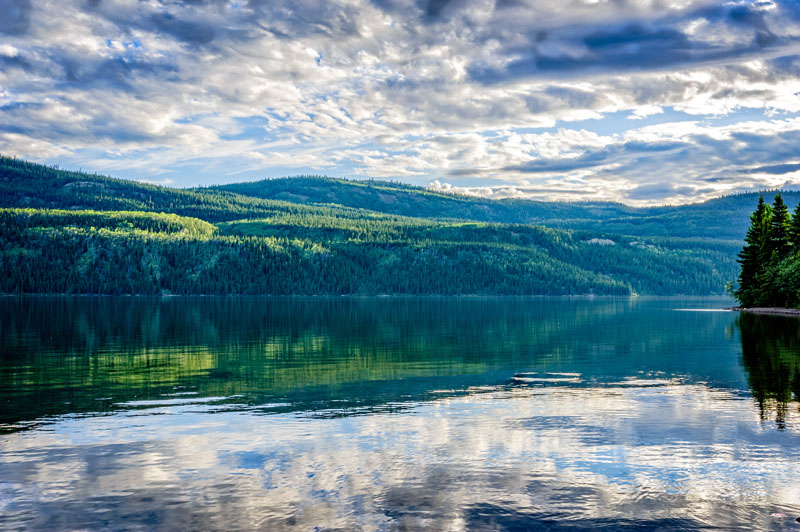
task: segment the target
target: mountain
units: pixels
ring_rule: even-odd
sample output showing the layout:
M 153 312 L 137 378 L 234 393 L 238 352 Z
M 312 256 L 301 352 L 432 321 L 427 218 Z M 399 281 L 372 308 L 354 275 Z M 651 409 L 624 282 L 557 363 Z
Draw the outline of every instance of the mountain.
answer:
M 695 205 L 638 209 L 615 203 L 553 203 L 522 200 L 492 200 L 436 193 L 419 187 L 373 181 L 364 182 L 312 177 L 290 178 L 187 190 L 145 184 L 81 172 L 71 172 L 11 158 L 0 158 L 0 293 L 253 294 L 416 294 L 551 295 L 578 294 L 720 294 L 739 271 L 734 258 L 741 246 L 738 223 L 745 224 L 756 199 L 751 195 L 732 196 Z

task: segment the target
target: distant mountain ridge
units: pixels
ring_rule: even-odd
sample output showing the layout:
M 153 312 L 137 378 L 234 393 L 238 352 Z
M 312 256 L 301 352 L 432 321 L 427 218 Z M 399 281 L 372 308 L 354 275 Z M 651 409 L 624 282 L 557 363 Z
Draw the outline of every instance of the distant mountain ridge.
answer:
M 771 190 L 726 196 L 699 203 L 674 206 L 634 207 L 612 202 L 548 202 L 520 199 L 489 199 L 435 192 L 422 187 L 382 181 L 356 181 L 314 176 L 288 177 L 189 189 L 173 188 L 79 172 L 66 171 L 17 159 L 0 157 L 0 207 L 71 208 L 157 211 L 197 217 L 212 222 L 259 217 L 295 205 L 369 210 L 378 213 L 411 217 L 478 221 L 482 222 L 536 224 L 557 228 L 583 230 L 633 236 L 653 236 L 742 240 L 749 223 L 749 217 L 760 194 L 770 203 L 777 191 Z M 791 210 L 800 202 L 800 191 L 780 191 Z
M 637 236 L 668 236 L 742 239 L 749 223 L 749 217 L 760 194 L 771 202 L 777 190 L 769 190 L 725 196 L 698 203 L 673 206 L 635 207 L 613 202 L 550 202 L 521 199 L 489 199 L 431 191 L 422 187 L 377 181 L 354 181 L 316 176 L 301 176 L 215 186 L 206 189 L 232 192 L 256 198 L 279 200 L 305 204 L 331 204 L 407 216 L 461 219 L 502 223 L 534 223 L 558 228 L 600 231 Z M 800 201 L 800 191 L 780 191 L 791 209 Z
M 207 190 L 216 190 L 232 192 L 246 196 L 308 204 L 332 204 L 406 216 L 446 218 L 505 223 L 533 223 L 554 218 L 577 218 L 600 219 L 611 216 L 616 217 L 634 213 L 636 209 L 619 203 L 607 202 L 548 202 L 520 199 L 505 199 L 497 200 L 433 191 L 427 188 L 391 182 L 368 180 L 361 181 L 330 178 L 322 176 L 297 176 L 231 184 L 204 188 Z

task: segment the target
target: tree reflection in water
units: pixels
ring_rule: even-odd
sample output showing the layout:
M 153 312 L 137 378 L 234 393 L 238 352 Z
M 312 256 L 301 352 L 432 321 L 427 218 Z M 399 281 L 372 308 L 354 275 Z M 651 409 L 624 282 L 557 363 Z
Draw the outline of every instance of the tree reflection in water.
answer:
M 800 319 L 793 317 L 771 316 L 743 313 L 738 320 L 741 333 L 743 364 L 748 374 L 749 382 L 753 395 L 759 406 L 762 419 L 766 421 L 773 417 L 779 429 L 785 429 L 786 415 L 791 403 L 800 400 Z

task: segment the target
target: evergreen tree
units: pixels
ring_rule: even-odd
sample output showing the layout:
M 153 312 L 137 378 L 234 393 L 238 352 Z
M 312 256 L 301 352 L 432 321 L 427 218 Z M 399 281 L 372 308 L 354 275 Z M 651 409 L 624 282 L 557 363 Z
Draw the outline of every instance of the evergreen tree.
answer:
M 800 249 L 800 202 L 796 208 L 791 220 L 789 234 L 789 240 L 795 253 Z
M 775 267 L 779 261 L 788 256 L 791 248 L 789 236 L 791 231 L 791 221 L 788 209 L 779 192 L 775 197 L 773 205 L 769 233 L 770 261 L 770 266 Z
M 734 295 L 744 307 L 753 306 L 758 298 L 759 282 L 768 259 L 769 243 L 771 215 L 771 209 L 764 201 L 763 196 L 760 196 L 757 208 L 750 217 L 751 223 L 745 238 L 746 243 L 739 255 L 738 261 L 741 265 L 741 270 L 738 282 L 739 286 Z

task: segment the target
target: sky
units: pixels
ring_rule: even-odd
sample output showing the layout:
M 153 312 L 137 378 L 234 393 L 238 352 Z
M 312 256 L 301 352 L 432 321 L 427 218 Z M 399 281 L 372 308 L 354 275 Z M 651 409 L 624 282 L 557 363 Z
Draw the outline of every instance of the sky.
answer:
M 0 0 L 0 154 L 86 171 L 181 187 L 307 174 L 400 181 L 440 190 L 495 198 L 518 197 L 553 200 L 609 200 L 638 205 L 693 202 L 740 191 L 800 185 L 800 3 L 796 0 L 327 0 Z

